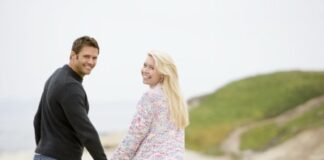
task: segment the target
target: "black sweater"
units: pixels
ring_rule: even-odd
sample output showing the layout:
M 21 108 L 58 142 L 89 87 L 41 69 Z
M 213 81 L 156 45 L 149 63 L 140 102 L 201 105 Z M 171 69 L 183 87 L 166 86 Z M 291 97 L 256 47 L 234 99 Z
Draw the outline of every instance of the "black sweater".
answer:
M 45 87 L 40 102 L 39 107 L 35 116 L 34 121 L 35 136 L 37 147 L 35 152 L 55 158 L 59 160 L 81 160 L 84 146 L 95 160 L 105 160 L 107 159 L 99 139 L 98 133 L 88 118 L 89 107 L 86 93 L 82 86 L 82 78 L 67 65 L 66 65 L 61 68 L 57 69 L 46 82 Z

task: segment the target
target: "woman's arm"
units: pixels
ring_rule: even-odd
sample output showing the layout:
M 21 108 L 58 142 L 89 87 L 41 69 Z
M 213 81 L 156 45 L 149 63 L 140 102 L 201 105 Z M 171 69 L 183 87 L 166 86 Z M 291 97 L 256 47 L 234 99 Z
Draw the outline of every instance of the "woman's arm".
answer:
M 132 159 L 135 155 L 141 143 L 145 137 L 146 137 L 150 130 L 151 125 L 153 118 L 152 109 L 152 105 L 150 96 L 146 92 L 142 97 L 137 106 L 137 111 L 133 118 L 131 125 L 126 136 L 121 143 L 114 153 L 111 160 L 127 160 Z

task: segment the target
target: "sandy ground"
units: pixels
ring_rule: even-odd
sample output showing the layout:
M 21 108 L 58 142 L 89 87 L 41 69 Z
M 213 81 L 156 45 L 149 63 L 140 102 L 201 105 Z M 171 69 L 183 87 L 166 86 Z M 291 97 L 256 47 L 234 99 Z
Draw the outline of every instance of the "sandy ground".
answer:
M 299 134 L 295 137 L 282 144 L 272 148 L 264 152 L 258 153 L 246 152 L 244 158 L 244 160 L 324 160 L 324 127 L 320 128 L 318 128 L 313 130 L 309 130 L 301 133 Z
M 185 156 L 185 160 L 226 160 L 228 159 L 220 158 L 210 157 L 203 155 L 200 154 L 192 151 L 186 151 Z M 91 156 L 87 153 L 85 153 L 83 157 L 83 160 L 92 160 Z M 110 158 L 112 154 L 112 151 L 110 150 L 106 151 L 107 156 L 108 154 L 108 158 Z
M 31 150 L 29 151 L 17 152 L 9 154 L 11 153 L 0 154 L 0 160 L 32 160 L 33 156 L 33 151 Z M 205 156 L 191 151 L 187 151 L 185 155 L 185 160 L 226 160 L 228 159 L 221 158 L 217 158 Z M 86 160 L 92 160 L 91 156 L 87 153 L 84 153 L 83 158 L 81 159 Z M 107 153 L 108 158 L 110 158 L 112 154 L 112 151 L 110 150 L 106 150 L 106 155 Z
M 247 151 L 243 153 L 242 160 L 324 160 L 324 127 L 306 131 L 299 134 L 295 137 L 282 144 L 263 152 L 258 153 Z M 124 135 L 123 133 L 114 133 L 116 134 L 103 135 L 101 139 L 104 146 L 106 154 L 110 158 L 115 147 L 120 142 Z M 0 153 L 0 160 L 31 160 L 33 157 L 33 150 L 26 150 L 18 152 L 10 153 Z M 232 160 L 228 157 L 213 157 L 200 154 L 196 152 L 187 150 L 185 154 L 185 160 Z M 92 160 L 91 156 L 86 152 L 85 152 L 82 159 L 85 160 Z
M 105 152 L 109 159 L 110 158 L 115 148 L 120 142 L 124 136 L 126 134 L 122 133 L 113 133 L 115 134 L 110 134 L 102 135 L 101 138 L 102 143 L 105 149 Z M 0 160 L 32 160 L 34 154 L 34 150 L 24 150 L 26 151 L 22 151 L 10 153 L 0 153 Z M 207 156 L 191 151 L 187 150 L 185 154 L 185 160 L 226 160 L 226 159 Z M 84 160 L 92 160 L 91 156 L 85 151 L 82 158 Z

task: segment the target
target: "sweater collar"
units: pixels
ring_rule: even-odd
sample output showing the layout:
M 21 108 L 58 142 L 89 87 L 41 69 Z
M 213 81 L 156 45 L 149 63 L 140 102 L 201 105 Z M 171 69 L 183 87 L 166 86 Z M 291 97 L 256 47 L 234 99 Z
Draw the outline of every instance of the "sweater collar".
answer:
M 158 83 L 154 86 L 150 88 L 153 90 L 162 90 L 162 84 L 161 83 Z
M 82 83 L 83 79 L 83 78 L 78 75 L 71 67 L 70 69 L 70 65 L 69 67 L 67 64 L 62 67 L 67 70 L 72 76 L 74 78 L 81 83 Z

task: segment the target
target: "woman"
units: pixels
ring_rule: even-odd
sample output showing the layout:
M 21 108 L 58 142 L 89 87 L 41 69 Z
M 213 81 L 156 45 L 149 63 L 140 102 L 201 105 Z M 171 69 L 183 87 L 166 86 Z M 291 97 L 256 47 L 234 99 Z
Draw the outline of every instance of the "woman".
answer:
M 184 129 L 189 123 L 187 107 L 183 97 L 180 92 L 177 70 L 173 60 L 167 55 L 157 51 L 150 51 L 145 61 L 141 71 L 143 79 L 143 83 L 149 85 L 150 89 L 145 93 L 143 95 L 137 106 L 137 110 L 127 135 L 112 156 L 112 160 L 166 160 L 184 160 Z

